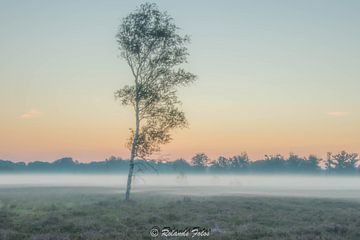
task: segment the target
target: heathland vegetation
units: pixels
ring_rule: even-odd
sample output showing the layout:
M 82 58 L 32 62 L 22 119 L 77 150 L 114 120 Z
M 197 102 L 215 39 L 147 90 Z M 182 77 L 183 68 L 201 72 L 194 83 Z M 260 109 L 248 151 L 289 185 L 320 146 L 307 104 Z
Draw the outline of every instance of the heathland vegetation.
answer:
M 360 203 L 346 200 L 279 197 L 237 196 L 220 196 L 212 197 L 165 195 L 158 191 L 144 193 L 134 192 L 133 199 L 130 203 L 120 200 L 118 190 L 102 188 L 66 188 L 60 187 L 20 188 L 0 188 L 0 239 L 9 240 L 29 239 L 44 240 L 65 240 L 76 239 L 80 240 L 149 239 L 161 239 L 151 237 L 148 231 L 155 226 L 162 227 L 175 227 L 179 229 L 197 226 L 212 230 L 210 236 L 202 239 L 274 239 L 278 240 L 301 239 L 305 240 L 322 239 L 359 239 L 360 213 Z

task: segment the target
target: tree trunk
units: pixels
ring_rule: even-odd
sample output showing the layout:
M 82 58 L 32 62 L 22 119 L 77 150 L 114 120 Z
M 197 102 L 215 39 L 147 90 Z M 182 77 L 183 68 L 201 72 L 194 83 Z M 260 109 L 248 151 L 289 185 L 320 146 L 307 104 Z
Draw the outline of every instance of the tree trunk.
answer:
M 133 139 L 131 150 L 130 160 L 129 165 L 129 169 L 127 183 L 126 191 L 125 195 L 125 199 L 126 201 L 130 200 L 130 194 L 131 190 L 132 182 L 134 167 L 134 160 L 136 156 L 137 141 L 138 141 L 140 123 L 139 116 L 139 107 L 137 102 L 135 111 L 136 123 L 136 127 Z

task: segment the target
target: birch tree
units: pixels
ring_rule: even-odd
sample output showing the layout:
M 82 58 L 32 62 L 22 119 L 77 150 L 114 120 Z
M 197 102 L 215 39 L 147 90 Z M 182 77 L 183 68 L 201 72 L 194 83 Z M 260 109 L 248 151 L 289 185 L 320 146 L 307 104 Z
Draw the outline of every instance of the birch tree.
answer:
M 144 3 L 136 10 L 125 17 L 120 25 L 116 38 L 119 48 L 121 56 L 130 68 L 133 80 L 133 84 L 124 86 L 123 88 L 115 92 L 115 97 L 120 100 L 123 105 L 132 107 L 135 119 L 134 128 L 130 129 L 131 133 L 127 146 L 130 150 L 130 154 L 129 169 L 126 188 L 125 199 L 129 201 L 134 171 L 135 159 L 143 159 L 160 150 L 160 146 L 171 141 L 171 130 L 178 128 L 182 128 L 187 126 L 187 121 L 184 114 L 179 108 L 180 102 L 176 94 L 178 87 L 186 86 L 194 81 L 196 76 L 182 68 L 183 63 L 186 63 L 188 54 L 187 44 L 189 43 L 189 36 L 179 34 L 179 29 L 175 24 L 173 18 L 166 13 L 159 10 L 156 4 Z

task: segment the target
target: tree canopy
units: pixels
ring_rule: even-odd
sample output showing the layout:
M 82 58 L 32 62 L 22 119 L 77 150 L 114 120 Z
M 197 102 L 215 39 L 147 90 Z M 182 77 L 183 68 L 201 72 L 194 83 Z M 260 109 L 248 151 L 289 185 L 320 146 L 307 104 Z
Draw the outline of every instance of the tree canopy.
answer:
M 123 19 L 116 37 L 122 57 L 125 59 L 131 70 L 134 80 L 134 84 L 125 86 L 121 89 L 115 92 L 115 96 L 120 100 L 123 105 L 128 105 L 132 106 L 139 116 L 139 122 L 141 126 L 138 132 L 138 136 L 135 155 L 142 158 L 160 150 L 159 145 L 167 143 L 171 140 L 170 131 L 175 128 L 181 128 L 187 125 L 185 115 L 179 108 L 180 102 L 176 95 L 177 87 L 187 85 L 195 80 L 195 75 L 183 69 L 180 65 L 186 62 L 188 54 L 186 46 L 190 38 L 186 35 L 182 36 L 179 32 L 179 28 L 175 24 L 173 19 L 165 12 L 160 12 L 155 4 L 146 3 L 141 5 L 137 10 Z M 137 129 L 131 129 L 131 136 L 127 145 L 130 149 Z

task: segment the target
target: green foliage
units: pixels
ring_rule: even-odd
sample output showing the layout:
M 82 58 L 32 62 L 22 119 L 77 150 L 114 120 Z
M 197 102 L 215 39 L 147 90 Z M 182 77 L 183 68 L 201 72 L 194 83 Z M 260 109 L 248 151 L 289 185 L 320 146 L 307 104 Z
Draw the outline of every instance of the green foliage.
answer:
M 189 41 L 189 37 L 180 35 L 178 29 L 173 20 L 166 12 L 160 12 L 155 4 L 146 3 L 141 5 L 137 10 L 123 19 L 116 37 L 122 57 L 125 59 L 130 68 L 134 78 L 134 85 L 128 85 L 121 89 L 115 92 L 115 96 L 120 100 L 123 105 L 132 106 L 138 119 L 139 133 L 135 129 L 131 129 L 131 136 L 127 145 L 131 149 L 136 134 L 136 156 L 143 158 L 155 152 L 160 150 L 160 145 L 165 144 L 171 141 L 170 131 L 175 128 L 182 128 L 188 125 L 184 114 L 178 107 L 180 103 L 176 95 L 178 87 L 187 85 L 195 80 L 195 76 L 178 66 L 186 62 L 188 54 L 186 45 Z

